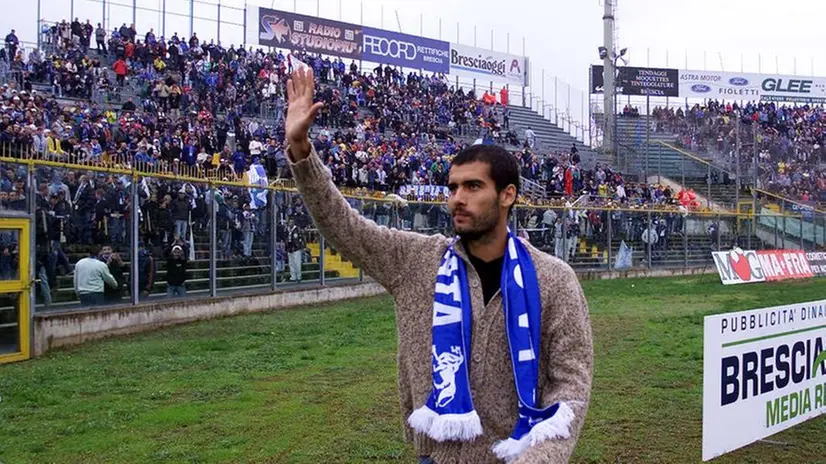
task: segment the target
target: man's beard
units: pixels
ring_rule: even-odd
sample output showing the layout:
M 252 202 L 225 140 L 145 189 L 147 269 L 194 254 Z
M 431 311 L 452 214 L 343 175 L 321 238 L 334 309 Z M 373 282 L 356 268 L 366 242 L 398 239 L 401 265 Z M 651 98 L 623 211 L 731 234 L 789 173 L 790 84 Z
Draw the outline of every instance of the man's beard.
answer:
M 467 216 L 468 225 L 463 226 L 462 230 L 457 229 L 454 221 L 454 228 L 456 233 L 463 241 L 468 242 L 477 241 L 494 231 L 499 221 L 500 211 L 494 207 L 477 216 Z

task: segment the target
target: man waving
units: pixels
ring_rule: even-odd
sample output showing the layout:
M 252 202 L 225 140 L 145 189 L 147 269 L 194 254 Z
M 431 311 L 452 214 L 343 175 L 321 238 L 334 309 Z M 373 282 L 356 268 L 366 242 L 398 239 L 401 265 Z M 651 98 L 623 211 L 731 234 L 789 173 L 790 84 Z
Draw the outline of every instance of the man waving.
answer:
M 519 163 L 500 146 L 476 144 L 455 156 L 449 171 L 449 207 L 456 237 L 428 236 L 381 227 L 363 217 L 344 200 L 308 139 L 308 131 L 322 103 L 313 103 L 314 85 L 312 71 L 296 70 L 287 85 L 289 106 L 285 129 L 291 166 L 299 190 L 318 228 L 337 250 L 385 287 L 395 299 L 398 330 L 399 393 L 405 422 L 405 436 L 413 442 L 421 463 L 481 463 L 506 461 L 523 464 L 567 462 L 573 451 L 586 414 L 591 385 L 593 350 L 587 305 L 575 275 L 569 266 L 521 241 L 508 227 L 508 217 L 520 191 Z

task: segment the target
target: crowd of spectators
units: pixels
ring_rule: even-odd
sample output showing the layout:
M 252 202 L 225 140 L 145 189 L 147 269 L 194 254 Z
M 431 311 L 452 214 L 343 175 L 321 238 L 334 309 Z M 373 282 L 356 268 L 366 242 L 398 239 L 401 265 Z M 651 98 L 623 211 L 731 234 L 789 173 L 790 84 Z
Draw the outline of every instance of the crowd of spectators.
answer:
M 675 206 L 673 192 L 661 186 L 627 183 L 622 174 L 605 166 L 583 169 L 576 145 L 564 153 L 542 153 L 530 128 L 521 139 L 510 127 L 505 90 L 499 102 L 492 91 L 481 95 L 452 87 L 445 76 L 408 73 L 387 65 L 364 71 L 356 64 L 295 50 L 290 53 L 204 43 L 197 38 L 157 37 L 152 30 L 140 35 L 133 24 L 110 31 L 75 18 L 43 29 L 44 50 L 12 55 L 14 78 L 0 87 L 0 147 L 46 160 L 147 170 L 238 182 L 253 165 L 262 164 L 271 182 L 290 177 L 283 142 L 286 78 L 295 66 L 311 66 L 318 77 L 317 97 L 325 102 L 312 135 L 314 145 L 339 185 L 363 191 L 395 192 L 403 185 L 445 185 L 451 157 L 474 141 L 509 144 L 521 165 L 523 177 L 542 185 L 554 200 L 533 202 L 537 205 L 565 205 L 588 193 L 592 205 L 636 208 L 646 205 Z M 81 245 L 125 247 L 133 213 L 128 192 L 128 178 L 77 171 L 38 172 L 38 205 L 48 248 L 39 251 L 47 282 L 53 282 L 61 265 L 61 240 Z M 165 183 L 155 179 L 141 183 L 139 212 L 141 241 L 148 250 L 166 253 L 179 241 L 190 247 L 187 231 L 204 232 L 211 202 L 202 184 Z M 250 259 L 252 242 L 269 233 L 247 189 L 228 190 L 216 201 L 221 257 Z M 406 213 L 410 228 L 439 230 L 450 223 L 443 206 L 420 211 L 414 206 Z M 19 176 L 8 173 L 0 184 L 0 201 L 22 202 L 15 188 Z M 103 92 L 124 93 L 122 104 L 110 105 L 92 97 Z M 382 223 L 389 220 L 388 207 L 374 206 L 371 216 Z M 310 222 L 291 211 L 282 218 L 307 227 Z M 35 86 L 47 82 L 50 92 L 36 91 Z M 412 199 L 445 200 L 438 196 Z M 8 54 L 14 40 L 6 39 Z
M 682 145 L 700 153 L 717 153 L 730 166 L 739 161 L 743 170 L 750 169 L 756 153 L 761 186 L 770 192 L 805 202 L 826 202 L 826 118 L 826 111 L 823 106 L 805 105 L 783 105 L 772 102 L 749 102 L 742 104 L 731 102 L 708 101 L 705 105 L 697 104 L 685 111 L 681 108 L 655 108 L 652 113 L 656 131 L 675 133 Z M 738 157 L 737 148 L 738 131 L 741 149 Z
M 283 150 L 284 84 L 293 66 L 310 65 L 319 77 L 318 97 L 326 103 L 318 118 L 315 145 L 341 185 L 390 192 L 405 184 L 445 184 L 450 158 L 478 136 L 486 143 L 508 143 L 519 149 L 519 138 L 509 127 L 509 113 L 492 92 L 483 96 L 450 87 L 444 75 L 402 74 L 398 68 L 387 66 L 361 73 L 357 64 L 295 51 L 289 54 L 200 43 L 196 35 L 188 39 L 156 37 L 152 29 L 140 39 L 134 26 L 123 25 L 110 33 L 76 18 L 72 23 L 65 21 L 43 30 L 48 56 L 33 52 L 23 64 L 23 81 L 2 88 L 8 104 L 3 110 L 3 142 L 22 148 L 30 141 L 37 156 L 94 164 L 109 163 L 130 167 L 139 163 L 172 173 L 196 173 L 223 180 L 239 180 L 255 158 L 259 158 L 273 180 L 289 175 Z M 129 81 L 141 91 L 114 109 L 87 99 L 94 89 L 117 89 Z M 550 192 L 560 195 L 583 191 L 588 185 L 578 167 L 576 148 L 566 160 L 571 166 L 570 186 L 546 176 Z M 528 179 L 541 180 L 540 157 L 529 128 L 518 156 Z M 50 82 L 54 97 L 83 97 L 66 106 L 32 90 L 32 82 Z M 97 46 L 95 54 L 89 51 L 93 35 Z M 541 157 L 552 160 L 566 155 Z M 248 116 L 266 114 L 263 119 Z

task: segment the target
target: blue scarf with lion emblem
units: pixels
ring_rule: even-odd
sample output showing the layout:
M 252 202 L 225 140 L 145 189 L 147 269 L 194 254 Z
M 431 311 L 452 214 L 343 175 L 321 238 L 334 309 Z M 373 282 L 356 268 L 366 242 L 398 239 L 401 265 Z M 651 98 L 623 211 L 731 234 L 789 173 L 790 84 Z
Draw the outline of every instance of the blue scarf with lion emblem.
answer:
M 413 412 L 407 421 L 413 429 L 439 442 L 450 440 L 471 441 L 483 434 L 482 424 L 474 407 L 469 378 L 468 361 L 471 357 L 471 343 L 472 309 L 465 262 L 456 254 L 454 248 L 457 238 L 450 243 L 442 259 L 437 275 L 433 308 L 432 339 L 432 390 L 424 405 Z M 530 447 L 552 438 L 569 438 L 569 425 L 575 416 L 567 403 L 557 402 L 545 408 L 538 408 L 537 392 L 539 369 L 537 355 L 540 351 L 541 305 L 538 281 L 530 253 L 509 229 L 501 281 L 501 289 L 509 348 L 518 399 L 518 409 L 515 413 L 515 425 L 511 436 L 496 443 L 491 449 L 497 457 L 506 461 L 513 460 Z

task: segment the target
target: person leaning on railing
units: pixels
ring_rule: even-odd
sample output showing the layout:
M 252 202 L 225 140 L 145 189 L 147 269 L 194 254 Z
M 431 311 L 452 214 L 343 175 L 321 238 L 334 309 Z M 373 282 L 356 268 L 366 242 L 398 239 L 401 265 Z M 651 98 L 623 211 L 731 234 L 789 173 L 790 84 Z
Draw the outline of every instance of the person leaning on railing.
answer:
M 105 304 L 104 292 L 107 287 L 114 289 L 118 287 L 118 282 L 111 273 L 107 262 L 109 258 L 108 255 L 104 260 L 102 253 L 107 247 L 102 247 L 100 256 L 93 254 L 80 260 L 75 264 L 74 273 L 74 288 L 82 306 L 93 306 Z

